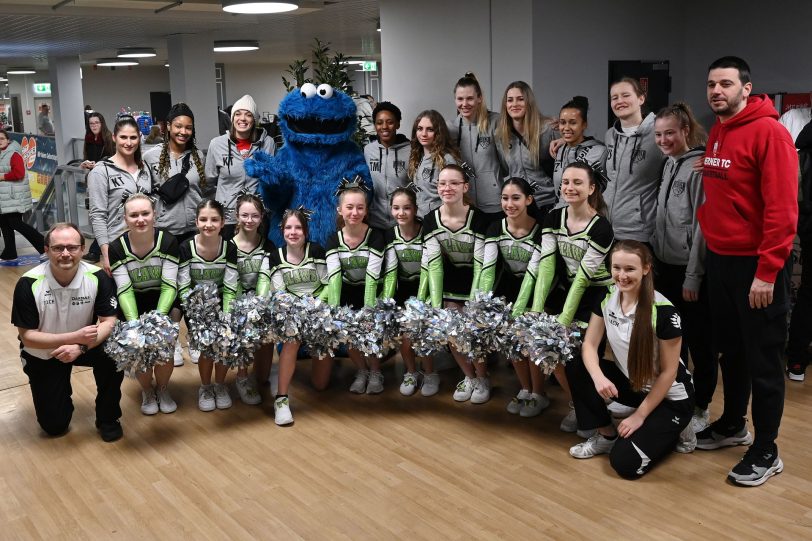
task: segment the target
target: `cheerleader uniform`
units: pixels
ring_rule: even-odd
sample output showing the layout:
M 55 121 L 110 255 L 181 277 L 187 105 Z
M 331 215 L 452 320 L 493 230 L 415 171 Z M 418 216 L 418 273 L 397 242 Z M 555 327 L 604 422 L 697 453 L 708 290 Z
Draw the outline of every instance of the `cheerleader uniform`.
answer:
M 378 283 L 381 275 L 385 245 L 383 233 L 376 229 L 369 227 L 363 240 L 354 248 L 350 248 L 344 241 L 343 231 L 339 230 L 328 239 L 326 249 L 327 287 L 322 294 L 332 306 L 349 306 L 359 309 L 365 306 L 372 306 L 376 303 Z
M 264 259 L 257 286 L 257 295 L 264 295 L 271 291 L 285 291 L 298 297 L 311 296 L 316 297 L 321 294 L 326 282 L 327 271 L 326 256 L 324 249 L 316 243 L 307 242 L 304 249 L 304 258 L 297 264 L 293 264 L 287 261 L 287 246 L 270 250 Z
M 218 255 L 212 260 L 207 260 L 198 255 L 194 236 L 180 245 L 180 265 L 178 275 L 178 282 L 179 292 L 181 296 L 195 285 L 201 283 L 210 282 L 218 285 L 218 292 L 222 298 L 223 311 L 228 313 L 232 301 L 238 295 L 240 287 L 240 277 L 238 271 L 238 258 L 236 245 L 221 239 Z
M 537 222 L 524 237 L 515 237 L 508 229 L 507 217 L 492 223 L 489 227 L 485 242 L 483 266 L 478 288 L 482 291 L 493 291 L 495 296 L 501 296 L 514 303 L 514 315 L 521 315 L 532 296 L 535 279 L 524 280 L 530 260 L 540 244 L 542 228 Z
M 398 225 L 385 231 L 385 240 L 386 246 L 384 260 L 383 298 L 394 298 L 398 305 L 402 306 L 408 298 L 417 296 L 421 272 L 421 261 L 423 250 L 423 230 L 421 224 L 416 235 L 411 239 L 405 239 L 402 234 Z
M 424 242 L 421 263 L 422 270 L 419 291 L 420 298 L 429 298 L 433 307 L 441 307 L 443 299 L 460 303 L 466 301 L 476 289 L 479 281 L 484 254 L 484 242 L 488 222 L 485 214 L 471 205 L 464 225 L 454 232 L 443 225 L 439 207 L 427 215 L 423 225 Z
M 257 290 L 259 277 L 267 254 L 273 251 L 274 246 L 270 241 L 260 242 L 253 249 L 248 252 L 243 252 L 233 238 L 227 242 L 233 243 L 237 251 L 237 268 L 240 280 L 241 293 L 254 292 Z
M 108 252 L 111 270 L 117 287 L 117 295 L 119 306 L 119 317 L 126 321 L 137 320 L 139 315 L 154 310 L 167 315 L 176 301 L 178 272 L 179 248 L 175 237 L 167 232 L 155 230 L 153 247 L 143 258 L 133 254 L 128 231 L 110 244 Z
M 591 308 L 595 302 L 605 296 L 607 287 L 613 283 L 605 261 L 614 240 L 612 226 L 606 218 L 596 214 L 581 232 L 570 232 L 567 227 L 567 213 L 569 206 L 550 211 L 545 220 L 540 247 L 536 250 L 528 266 L 528 275 L 537 276 L 532 311 L 542 312 L 551 293 L 559 294 L 560 302 L 553 302 L 553 311 L 560 311 L 559 322 L 568 326 L 574 319 L 588 323 Z M 567 282 L 560 282 L 557 291 L 550 292 L 556 276 L 563 276 Z

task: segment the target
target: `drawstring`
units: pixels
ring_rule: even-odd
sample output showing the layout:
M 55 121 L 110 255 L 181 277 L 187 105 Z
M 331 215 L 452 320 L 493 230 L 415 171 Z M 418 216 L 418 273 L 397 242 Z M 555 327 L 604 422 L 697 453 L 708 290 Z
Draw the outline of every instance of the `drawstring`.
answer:
M 463 120 L 460 115 L 459 122 L 458 132 L 457 139 L 457 146 L 459 149 L 461 142 L 463 124 Z M 481 139 L 481 134 L 477 126 L 477 133 L 476 144 L 473 152 L 477 154 Z M 470 131 L 470 125 L 469 127 L 469 133 Z
M 638 147 L 639 149 L 640 139 L 641 139 L 638 134 L 634 134 L 634 141 L 630 158 L 629 174 L 633 174 L 633 165 Z
M 617 171 L 616 157 L 617 159 L 618 149 L 618 140 L 619 138 L 618 133 L 616 128 L 613 135 L 614 139 L 614 150 L 612 159 L 614 160 L 612 162 L 613 170 Z
M 232 142 L 229 136 L 227 139 L 228 143 L 228 155 L 227 166 L 229 174 L 230 176 L 230 167 L 232 159 L 231 142 L 232 144 Z

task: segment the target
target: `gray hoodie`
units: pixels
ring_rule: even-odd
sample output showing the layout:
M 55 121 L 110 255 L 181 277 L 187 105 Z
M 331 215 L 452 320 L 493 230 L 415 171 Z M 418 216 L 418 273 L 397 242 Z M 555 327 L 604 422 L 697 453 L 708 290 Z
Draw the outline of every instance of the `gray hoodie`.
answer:
M 607 149 L 605 157 L 605 169 L 609 180 L 604 196 L 609 212 L 608 218 L 612 224 L 616 239 L 649 242 L 654 230 L 657 197 L 660 175 L 665 158 L 656 145 L 653 131 L 655 115 L 651 112 L 643 121 L 634 134 L 627 134 L 622 131 L 619 120 L 607 131 L 605 142 Z
M 602 142 L 590 137 L 586 137 L 581 143 L 573 147 L 565 144 L 560 147 L 557 152 L 554 166 L 553 177 L 555 192 L 558 202 L 558 206 L 562 206 L 565 204 L 561 199 L 561 187 L 563 172 L 569 165 L 577 162 L 581 162 L 585 163 L 594 169 L 603 166 L 604 158 L 606 151 L 606 147 Z
M 505 176 L 505 171 L 497 153 L 495 131 L 499 121 L 499 113 L 489 112 L 488 117 L 489 121 L 487 133 L 480 133 L 476 124 L 468 121 L 460 115 L 453 121 L 448 122 L 448 126 L 452 140 L 459 148 L 462 159 L 475 171 L 475 178 L 471 179 L 469 194 L 476 207 L 487 213 L 496 213 L 501 211 L 501 192 L 502 182 Z
M 694 170 L 695 162 L 703 159 L 705 147 L 698 147 L 690 150 L 677 159 L 668 158 L 664 167 L 657 201 L 656 224 L 651 240 L 656 258 L 668 264 L 686 266 L 685 277 L 682 287 L 695 291 L 699 290 L 704 273 L 704 263 L 706 247 L 696 214 L 699 207 L 705 200 L 702 182 L 702 172 Z
M 99 245 L 109 244 L 125 231 L 123 202 L 127 196 L 139 190 L 148 193 L 152 191 L 151 176 L 146 164 L 134 176 L 128 172 L 119 168 L 109 159 L 97 163 L 88 175 L 87 179 L 89 204 L 89 220 L 95 237 Z
M 500 145 L 496 145 L 499 155 L 507 172 L 507 177 L 517 177 L 525 179 L 531 184 L 535 183 L 535 199 L 538 206 L 543 207 L 552 205 L 557 201 L 551 176 L 542 168 L 541 163 L 548 159 L 550 143 L 558 136 L 550 124 L 546 124 L 540 135 L 539 155 L 535 165 L 526 143 L 520 135 L 510 126 L 509 149 L 505 149 Z
M 258 186 L 258 179 L 246 175 L 244 168 L 244 161 L 252 157 L 256 151 L 261 150 L 272 156 L 275 154 L 276 146 L 273 138 L 268 135 L 264 129 L 260 128 L 257 140 L 253 143 L 247 155 L 243 157 L 228 133 L 214 138 L 211 140 L 206 158 L 205 171 L 209 187 L 216 186 L 215 199 L 225 206 L 225 224 L 236 224 L 236 213 L 234 208 L 238 192 L 244 189 L 251 192 L 257 192 Z
M 168 206 L 158 197 L 156 197 L 156 212 L 157 216 L 156 227 L 167 231 L 176 236 L 196 229 L 196 207 L 202 199 L 202 194 L 199 174 L 194 160 L 191 156 L 191 150 L 186 150 L 178 159 L 174 159 L 169 155 L 169 167 L 165 178 L 162 178 L 158 171 L 163 144 L 159 144 L 148 151 L 143 158 L 151 173 L 153 185 L 156 190 L 164 182 L 176 174 L 181 173 L 184 159 L 189 155 L 189 168 L 186 174 L 189 184 L 189 188 L 182 198 Z M 197 153 L 201 163 L 205 163 L 205 158 L 199 149 Z
M 417 202 L 418 206 L 417 213 L 418 217 L 422 219 L 426 215 L 435 208 L 439 207 L 442 202 L 438 194 L 437 183 L 441 168 L 436 167 L 431 157 L 425 155 L 417 168 L 413 179 L 409 179 L 415 184 L 418 189 L 417 194 Z M 444 161 L 446 165 L 453 164 L 457 164 L 457 161 L 449 154 L 444 154 Z
M 397 134 L 395 143 L 387 148 L 377 141 L 373 141 L 364 147 L 364 157 L 370 171 L 373 184 L 373 198 L 371 202 L 369 213 L 369 220 L 370 226 L 384 230 L 395 226 L 395 221 L 390 212 L 389 197 L 394 190 L 409 183 L 408 174 L 408 165 L 410 154 L 410 141 L 402 134 Z

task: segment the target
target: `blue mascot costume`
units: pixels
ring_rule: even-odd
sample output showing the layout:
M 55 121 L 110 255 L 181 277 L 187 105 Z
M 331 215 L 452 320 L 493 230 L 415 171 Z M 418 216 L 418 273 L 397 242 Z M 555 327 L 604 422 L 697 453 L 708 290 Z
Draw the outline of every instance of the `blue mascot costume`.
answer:
M 279 226 L 284 209 L 302 206 L 314 212 L 309 225 L 309 239 L 324 246 L 329 236 L 336 231 L 336 218 L 337 198 L 335 193 L 342 179 L 359 176 L 372 192 L 371 177 L 362 152 L 352 140 L 357 128 L 356 105 L 348 95 L 325 84 L 306 83 L 290 92 L 280 103 L 279 124 L 285 144 L 273 157 L 263 152 L 255 153 L 254 158 L 244 162 L 247 174 L 259 179 L 260 194 L 270 214 L 269 238 L 278 246 L 285 245 Z

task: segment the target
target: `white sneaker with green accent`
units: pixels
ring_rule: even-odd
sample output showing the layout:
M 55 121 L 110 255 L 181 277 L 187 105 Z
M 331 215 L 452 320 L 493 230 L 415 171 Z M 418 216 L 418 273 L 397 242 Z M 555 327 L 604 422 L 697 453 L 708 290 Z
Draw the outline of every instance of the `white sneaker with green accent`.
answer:
M 275 424 L 282 426 L 294 423 L 293 422 L 293 417 L 289 405 L 289 401 L 288 397 L 279 397 L 274 402 Z
M 434 396 L 439 392 L 440 378 L 439 374 L 435 372 L 427 374 L 424 374 L 422 383 L 421 388 L 421 395 L 425 397 Z
M 454 401 L 463 402 L 470 400 L 477 380 L 474 378 L 469 378 L 467 376 L 457 384 L 453 397 Z
M 529 390 L 521 389 L 517 395 L 511 399 L 506 408 L 509 413 L 518 415 L 524 404 L 524 401 L 530 398 L 531 394 Z
M 475 380 L 475 386 L 470 399 L 472 404 L 485 404 L 490 398 L 490 381 L 488 377 L 480 377 Z
M 200 385 L 198 393 L 198 406 L 201 411 L 207 412 L 213 411 L 216 407 L 216 403 L 213 385 L 209 384 L 210 385 Z
M 229 393 L 228 389 L 225 383 L 221 384 L 215 383 L 214 386 L 214 390 L 215 402 L 217 409 L 227 409 L 232 407 L 232 400 Z
M 417 388 L 418 384 L 418 373 L 406 372 L 404 374 L 402 382 L 399 389 L 401 394 L 405 396 L 410 396 L 414 394 Z
M 141 410 L 142 414 L 147 415 L 153 415 L 157 414 L 159 410 L 159 406 L 157 400 L 156 393 L 154 389 L 150 388 L 149 390 L 145 391 L 142 390 L 142 399 Z
M 524 403 L 519 413 L 521 417 L 528 418 L 537 416 L 550 405 L 550 399 L 545 395 L 533 393 Z
M 353 381 L 349 389 L 351 393 L 362 394 L 366 392 L 367 382 L 369 375 L 369 370 L 358 370 Z
M 165 414 L 172 413 L 177 410 L 177 405 L 169 393 L 165 386 L 157 390 L 157 399 L 159 406 L 161 412 Z
M 383 392 L 384 388 L 384 377 L 381 371 L 370 371 L 369 373 L 367 386 L 366 387 L 366 394 L 379 394 Z
M 261 403 L 262 399 L 253 380 L 248 377 L 243 378 L 237 378 L 236 385 L 240 399 L 245 405 L 257 405 Z

